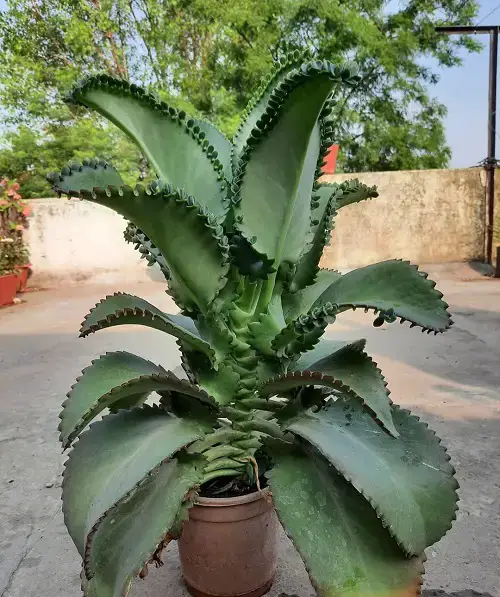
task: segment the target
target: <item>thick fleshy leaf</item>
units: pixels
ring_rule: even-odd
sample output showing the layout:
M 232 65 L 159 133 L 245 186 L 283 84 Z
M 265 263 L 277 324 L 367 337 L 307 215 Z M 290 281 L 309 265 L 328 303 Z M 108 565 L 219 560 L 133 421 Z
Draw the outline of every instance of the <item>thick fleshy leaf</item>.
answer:
M 428 427 L 407 411 L 393 405 L 392 412 L 394 423 L 401 436 L 396 440 L 383 432 L 355 399 L 346 401 L 338 400 L 315 413 L 309 412 L 300 414 L 287 428 L 314 445 L 357 490 L 364 495 L 374 508 L 381 520 L 405 551 L 410 554 L 419 554 L 443 536 L 451 526 L 457 507 L 457 484 L 446 450 L 440 445 L 440 441 Z
M 215 363 L 215 351 L 207 342 L 202 339 L 193 320 L 187 316 L 166 314 L 144 299 L 125 293 L 116 293 L 113 295 L 109 295 L 95 305 L 87 315 L 82 323 L 80 331 L 80 337 L 85 337 L 101 329 L 120 325 L 131 324 L 148 326 L 167 333 L 181 340 L 193 349 L 201 351 Z
M 183 355 L 182 362 L 184 368 L 190 378 L 211 396 L 213 397 L 218 404 L 225 405 L 234 400 L 240 376 L 233 368 L 224 363 L 220 363 L 217 370 L 213 368 L 208 360 L 203 355 L 198 352 L 188 350 L 184 344 L 180 343 L 181 350 Z
M 205 215 L 194 199 L 169 186 L 150 188 L 146 189 L 139 186 L 134 189 L 127 187 L 116 189 L 110 188 L 105 191 L 95 190 L 91 193 L 83 192 L 84 198 L 115 210 L 138 226 L 159 249 L 167 262 L 175 288 L 182 290 L 182 300 L 188 307 L 193 304 L 202 309 L 208 309 L 213 300 L 226 281 L 225 277 L 228 269 L 228 240 L 221 227 L 211 215 Z
M 341 192 L 341 196 L 338 198 L 336 206 L 339 209 L 348 205 L 370 199 L 375 198 L 379 196 L 376 185 L 370 187 L 360 182 L 359 179 L 350 179 L 339 184 L 338 186 Z
M 129 222 L 124 232 L 125 241 L 134 244 L 134 248 L 141 253 L 141 259 L 146 259 L 148 267 L 156 264 L 160 269 L 167 281 L 171 280 L 171 275 L 166 261 L 161 252 L 147 236 L 133 224 Z
M 317 362 L 346 348 L 353 350 L 363 351 L 366 344 L 366 339 L 361 339 L 350 342 L 346 341 L 337 341 L 326 339 L 321 339 L 319 343 L 311 350 L 301 356 L 299 360 L 290 367 L 290 370 L 307 370 Z
M 417 597 L 420 587 L 420 577 L 423 572 L 423 557 L 407 559 L 394 540 L 382 526 L 371 506 L 348 482 L 335 472 L 318 453 L 306 456 L 304 452 L 287 453 L 273 450 L 272 456 L 275 466 L 268 474 L 274 505 L 285 530 L 303 559 L 312 582 L 320 597 Z
M 185 446 L 200 438 L 211 429 L 197 421 L 176 418 L 168 415 L 162 408 L 146 406 L 110 415 L 92 425 L 88 431 L 82 434 L 71 452 L 65 466 L 63 485 L 63 509 L 66 526 L 79 552 L 83 556 L 86 536 L 97 520 L 160 463 Z
M 85 550 L 84 571 L 87 579 L 86 588 L 86 597 L 121 597 L 127 593 L 132 580 L 154 556 L 156 552 L 168 539 L 169 532 L 176 522 L 176 518 L 184 502 L 189 499 L 189 493 L 201 482 L 201 473 L 198 461 L 194 459 L 182 461 L 177 458 L 162 463 L 123 499 L 109 510 L 96 524 L 88 537 Z
M 282 82 L 286 75 L 294 68 L 298 67 L 304 60 L 305 54 L 298 51 L 289 54 L 270 71 L 250 100 L 242 117 L 242 121 L 233 140 L 233 168 L 236 169 L 242 153 L 255 126 L 266 111 L 268 103 L 272 93 L 278 84 Z
M 141 259 L 146 259 L 147 265 L 150 266 L 157 265 L 161 271 L 168 283 L 167 294 L 172 297 L 174 301 L 182 311 L 191 315 L 197 315 L 200 311 L 195 307 L 194 303 L 184 302 L 183 295 L 182 284 L 176 287 L 176 280 L 172 278 L 172 274 L 165 258 L 161 252 L 142 230 L 138 229 L 136 225 L 129 222 L 124 233 L 125 240 L 134 244 L 134 248 L 139 251 L 141 255 Z
M 310 285 L 314 282 L 319 271 L 319 264 L 324 248 L 329 244 L 332 227 L 332 220 L 335 214 L 336 204 L 336 192 L 321 186 L 313 193 L 315 208 L 312 210 L 310 231 L 312 235 L 311 245 L 307 247 L 306 251 L 301 257 L 296 269 L 290 288 L 293 293 Z
M 442 332 L 451 325 L 451 319 L 447 309 L 448 305 L 442 299 L 442 293 L 434 289 L 435 283 L 427 279 L 427 275 L 419 272 L 417 267 L 406 261 L 390 260 L 357 269 L 342 276 L 332 283 L 316 300 L 312 307 L 319 307 L 327 303 L 337 304 L 340 311 L 351 308 L 362 307 L 383 312 L 392 312 L 394 316 L 411 322 L 429 331 Z
M 254 128 L 240 159 L 238 170 L 233 184 L 235 208 L 235 226 L 247 240 L 252 242 L 255 249 L 274 261 L 275 268 L 283 262 L 297 263 L 308 240 L 311 208 L 310 200 L 319 156 L 321 151 L 319 116 L 325 102 L 336 82 L 347 81 L 354 76 L 349 70 L 343 71 L 326 62 L 310 62 L 288 74 L 270 95 L 266 111 Z
M 311 363 L 312 355 L 307 353 L 293 366 L 292 371 L 308 371 L 319 372 L 339 380 L 346 385 L 360 397 L 363 403 L 373 414 L 378 421 L 396 438 L 399 434 L 393 423 L 390 404 L 389 393 L 385 379 L 377 365 L 363 350 L 364 341 L 351 343 L 345 343 L 340 347 L 338 342 L 323 341 L 319 343 L 312 353 L 331 349 L 330 353 Z
M 348 386 L 340 380 L 328 375 L 324 375 L 320 372 L 306 371 L 292 371 L 268 380 L 258 387 L 259 394 L 263 396 L 280 395 L 287 392 L 292 389 L 315 385 L 327 387 L 340 392 L 345 395 L 360 399 L 360 397 Z
M 283 295 L 283 307 L 287 323 L 292 321 L 302 315 L 308 314 L 319 297 L 330 287 L 332 283 L 338 280 L 342 275 L 335 270 L 324 269 L 320 269 L 317 273 L 314 283 L 313 283 L 298 291 L 293 293 Z
M 277 293 L 273 295 L 269 305 L 267 311 L 261 315 L 257 321 L 249 324 L 249 329 L 251 334 L 248 341 L 253 347 L 258 349 L 262 353 L 273 358 L 275 354 L 271 346 L 274 339 L 286 325 L 283 311 L 281 295 Z
M 129 407 L 143 403 L 151 392 L 174 390 L 194 397 L 210 406 L 215 404 L 213 400 L 206 392 L 184 380 L 180 380 L 171 372 L 140 357 L 127 352 L 110 352 L 92 362 L 90 366 L 83 370 L 83 374 L 72 387 L 63 405 L 63 409 L 60 415 L 61 421 L 59 426 L 60 438 L 64 448 L 67 448 L 86 426 L 101 412 L 106 408 L 112 408 L 127 399 Z M 132 400 L 132 396 L 137 396 L 137 401 Z
M 201 134 L 197 135 L 201 138 L 204 137 L 208 142 L 214 148 L 218 155 L 216 157 L 223 167 L 222 171 L 226 180 L 230 183 L 232 180 L 232 168 L 231 164 L 232 144 L 220 130 L 213 124 L 203 120 L 197 119 L 193 128 L 195 133 L 197 133 L 196 128 L 197 126 Z
M 233 265 L 237 267 L 239 273 L 248 278 L 250 282 L 267 279 L 270 275 L 276 271 L 273 265 L 273 260 L 267 258 L 265 254 L 258 253 L 250 243 L 242 236 L 238 234 L 232 234 L 230 242 L 230 251 Z
M 84 80 L 71 94 L 72 101 L 90 108 L 104 116 L 124 131 L 142 150 L 160 178 L 194 196 L 198 202 L 218 218 L 223 217 L 229 207 L 221 173 L 222 165 L 217 158 L 214 147 L 200 139 L 199 130 L 195 131 L 196 121 L 161 102 L 135 85 L 105 75 L 101 75 Z
M 275 350 L 278 357 L 293 360 L 301 354 L 311 350 L 317 344 L 324 333 L 328 325 L 334 322 L 336 318 L 336 311 L 335 307 L 326 305 L 323 307 L 312 311 L 308 314 L 288 324 L 275 338 L 272 343 L 272 348 Z
M 325 196 L 331 196 L 335 195 L 335 208 L 339 209 L 353 203 L 357 203 L 365 200 L 375 198 L 379 196 L 376 186 L 368 186 L 360 182 L 359 179 L 351 179 L 338 183 L 320 183 L 317 191 L 318 199 Z
M 391 416 L 390 403 L 385 385 L 385 380 L 380 371 L 366 353 L 348 348 L 344 350 L 344 359 L 339 355 L 336 360 L 339 365 L 335 368 L 330 364 L 331 369 L 329 373 L 308 370 L 302 371 L 293 371 L 268 380 L 258 388 L 259 393 L 264 396 L 276 395 L 281 396 L 293 389 L 315 386 L 320 386 L 335 390 L 344 396 L 353 398 L 359 403 L 367 407 L 374 417 L 394 436 L 398 436 L 398 431 L 394 424 Z M 291 413 L 301 409 L 299 402 L 284 412 Z M 347 385 L 349 380 L 354 386 Z M 381 428 L 379 432 L 384 433 Z
M 76 163 L 71 163 L 59 173 L 52 173 L 47 176 L 48 181 L 52 184 L 55 191 L 59 194 L 64 194 L 73 197 L 79 197 L 82 190 L 92 191 L 96 187 L 104 189 L 110 186 L 118 187 L 124 184 L 120 175 L 115 168 L 102 159 L 96 158 L 91 160 L 84 160 L 82 164 Z

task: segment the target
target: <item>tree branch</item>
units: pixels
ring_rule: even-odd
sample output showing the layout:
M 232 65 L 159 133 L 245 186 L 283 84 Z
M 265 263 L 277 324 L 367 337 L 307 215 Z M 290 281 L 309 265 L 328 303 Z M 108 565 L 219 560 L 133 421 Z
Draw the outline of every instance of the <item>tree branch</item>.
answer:
M 133 0 L 129 0 L 129 7 L 133 18 L 136 25 L 136 29 L 141 38 L 147 53 L 150 63 L 152 69 L 158 84 L 161 84 L 161 79 L 149 44 L 146 40 L 146 38 L 141 31 L 142 27 L 140 22 L 135 13 L 133 5 Z
M 244 32 L 239 29 L 235 27 L 232 28 L 242 37 L 242 38 L 248 45 L 251 49 L 254 49 L 254 47 L 252 43 L 247 37 Z

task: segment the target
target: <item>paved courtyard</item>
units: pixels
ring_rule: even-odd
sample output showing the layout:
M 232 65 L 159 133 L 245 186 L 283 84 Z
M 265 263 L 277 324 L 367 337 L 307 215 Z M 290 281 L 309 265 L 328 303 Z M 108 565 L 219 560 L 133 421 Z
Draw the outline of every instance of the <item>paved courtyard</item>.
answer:
M 57 439 L 58 414 L 63 397 L 82 368 L 101 353 L 111 350 L 130 350 L 172 369 L 179 365 L 175 343 L 166 335 L 153 330 L 128 327 L 106 330 L 86 339 L 78 339 L 79 322 L 97 300 L 117 289 L 139 295 L 170 312 L 176 309 L 158 282 L 109 287 L 86 284 L 24 295 L 26 303 L 0 311 L 0 597 L 78 597 L 80 593 L 80 562 L 62 522 L 60 495 L 61 469 L 66 456 L 62 454 Z M 427 268 L 450 304 L 455 324 L 446 334 L 438 336 L 422 334 L 406 325 L 392 324 L 380 329 L 372 328 L 373 317 L 359 312 L 342 315 L 328 333 L 345 339 L 367 337 L 368 348 L 387 376 L 394 400 L 413 409 L 438 432 L 447 446 L 458 471 L 461 503 L 457 521 L 443 541 L 427 550 L 425 589 L 442 589 L 449 593 L 472 590 L 500 597 L 500 280 L 486 279 L 464 264 Z M 137 581 L 131 594 L 135 597 L 185 597 L 175 545 L 168 549 L 164 568 L 152 570 L 146 581 Z M 270 597 L 285 593 L 306 597 L 314 594 L 302 564 L 284 535 L 280 544 L 280 560 L 277 580 Z

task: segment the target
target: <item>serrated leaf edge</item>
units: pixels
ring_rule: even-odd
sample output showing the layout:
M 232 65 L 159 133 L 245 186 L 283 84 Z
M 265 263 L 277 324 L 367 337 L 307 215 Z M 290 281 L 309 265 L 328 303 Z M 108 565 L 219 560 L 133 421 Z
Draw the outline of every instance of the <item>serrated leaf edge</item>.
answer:
M 273 377 L 257 388 L 258 393 L 269 396 L 273 393 L 266 390 L 266 386 L 270 386 L 279 381 L 298 380 L 310 381 L 303 386 L 310 385 L 324 385 L 322 381 L 329 382 L 326 386 L 334 390 L 338 390 L 345 396 L 347 396 L 359 402 L 377 424 L 386 432 L 392 435 L 370 406 L 366 403 L 365 399 L 348 385 L 331 375 L 326 375 L 318 371 L 312 371 L 307 369 L 302 371 L 292 371 L 280 376 Z M 389 391 L 384 377 L 381 373 L 389 403 L 392 407 L 393 403 L 389 397 Z M 371 357 L 365 353 L 364 353 L 370 361 Z M 376 367 L 379 372 L 381 370 Z
M 89 569 L 90 551 L 92 547 L 93 538 L 101 523 L 118 509 L 120 505 L 133 497 L 139 488 L 147 482 L 153 475 L 157 474 L 162 466 L 172 461 L 177 453 L 190 444 L 186 444 L 170 457 L 165 459 L 152 469 L 129 491 L 112 506 L 97 520 L 88 534 L 85 541 L 85 550 L 83 560 L 83 570 L 85 575 L 86 581 L 90 581 L 94 576 Z M 169 528 L 164 531 L 155 543 L 154 547 L 147 556 L 146 560 L 136 567 L 136 568 L 131 574 L 132 578 L 138 576 L 147 565 L 155 560 L 155 556 L 162 547 L 171 529 Z M 191 499 L 193 490 L 197 491 L 199 486 L 196 485 L 184 495 L 185 499 Z M 130 583 L 128 583 L 122 597 L 126 597 L 129 591 Z M 184 504 L 184 500 L 179 507 L 179 512 Z
M 182 329 L 174 323 L 163 317 L 148 310 L 137 307 L 128 307 L 117 310 L 100 319 L 95 323 L 84 329 L 86 321 L 101 304 L 105 303 L 107 299 L 119 296 L 126 296 L 132 298 L 140 298 L 128 293 L 118 292 L 108 295 L 97 303 L 95 305 L 84 318 L 79 331 L 79 337 L 84 338 L 95 332 L 113 325 L 113 322 L 128 315 L 141 316 L 145 319 L 150 318 L 152 322 L 155 319 L 160 319 L 167 329 L 162 330 L 177 338 L 177 336 L 171 333 L 167 328 L 178 329 Z M 204 349 L 198 344 L 194 349 L 204 353 L 211 360 L 212 364 L 216 364 L 216 356 L 215 351 L 205 339 L 195 337 L 187 330 L 183 330 L 186 337 L 182 339 L 188 344 L 193 337 L 196 343 L 207 344 Z M 105 322 L 110 325 L 104 325 Z
M 55 191 L 60 194 L 66 194 L 71 197 L 79 197 L 80 189 L 71 189 L 68 191 L 63 191 L 58 185 L 58 184 L 77 172 L 81 172 L 85 169 L 104 170 L 109 169 L 114 171 L 119 175 L 117 169 L 104 159 L 96 157 L 97 158 L 85 158 L 81 163 L 77 161 L 71 161 L 58 172 L 51 172 L 46 176 L 46 180 L 53 185 Z
M 383 527 L 387 529 L 398 545 L 408 557 L 420 555 L 410 550 L 396 535 L 392 526 L 380 510 L 374 501 L 346 472 L 343 468 L 330 462 L 327 456 L 320 448 L 313 444 L 306 438 L 300 437 L 306 441 L 325 458 L 336 471 L 348 482 L 352 485 L 355 490 L 367 500 L 375 512 Z M 453 480 L 455 500 L 455 506 L 453 515 L 449 525 L 445 530 L 442 536 L 427 547 L 428 548 L 443 537 L 452 527 L 457 515 L 459 498 L 457 491 L 459 484 L 456 478 L 456 470 L 451 463 L 451 458 L 448 453 L 447 449 L 442 443 L 442 439 L 430 428 L 428 424 L 412 413 L 409 409 L 405 409 L 392 402 L 391 407 L 401 412 L 407 413 L 408 417 L 414 419 L 425 427 L 427 432 L 437 440 L 437 446 L 442 448 L 444 457 L 450 467 L 450 474 Z M 328 404 L 323 407 L 328 410 Z
M 299 554 L 303 563 L 311 583 L 317 594 L 317 595 L 321 596 L 323 587 L 319 586 L 315 580 L 306 561 L 305 560 L 293 535 L 288 529 L 277 508 L 275 508 L 276 514 L 286 535 L 292 543 L 296 550 Z M 419 571 L 418 584 L 416 594 L 418 597 L 421 593 L 421 589 L 423 582 L 423 576 L 425 572 L 424 564 L 427 558 L 425 553 L 417 555 L 420 560 L 421 567 Z M 266 473 L 266 477 L 272 477 L 273 471 L 272 469 Z M 337 470 L 327 459 L 326 460 L 329 466 L 336 470 Z
M 137 196 L 144 194 L 159 200 L 168 201 L 173 201 L 184 206 L 189 209 L 194 209 L 197 216 L 203 221 L 203 225 L 208 229 L 211 236 L 215 240 L 220 251 L 221 259 L 222 272 L 220 276 L 217 290 L 214 299 L 227 282 L 227 274 L 230 266 L 229 245 L 229 241 L 216 217 L 200 205 L 195 198 L 181 189 L 176 188 L 163 181 L 160 181 L 146 186 L 138 184 L 133 188 L 127 185 L 123 185 L 119 187 L 108 186 L 104 189 L 95 186 L 92 191 L 80 190 L 80 198 L 84 199 L 89 196 L 96 200 L 99 192 L 105 193 L 108 197 L 117 196 L 122 197 L 127 193 Z
M 96 359 L 92 360 L 90 365 L 82 370 L 82 375 L 78 376 L 66 395 L 67 397 L 62 404 L 62 410 L 58 417 L 62 420 L 58 426 L 58 431 L 60 432 L 59 439 L 65 451 L 72 444 L 74 439 L 78 436 L 84 427 L 82 427 L 88 415 L 97 407 L 104 402 L 110 397 L 121 390 L 149 380 L 162 381 L 172 381 L 181 385 L 185 391 L 181 388 L 179 391 L 190 395 L 211 406 L 216 406 L 215 400 L 204 390 L 198 386 L 186 380 L 180 379 L 172 372 L 164 369 L 161 365 L 157 365 L 147 360 L 152 366 L 161 369 L 162 373 L 143 374 L 129 380 L 113 388 L 101 396 L 93 403 L 87 409 L 84 414 L 75 424 L 73 432 L 69 434 L 65 441 L 62 432 L 62 422 L 66 405 L 72 397 L 72 392 L 84 376 L 88 370 L 92 369 L 94 364 L 109 355 L 124 354 L 131 354 L 124 351 L 115 351 L 113 352 L 107 352 Z
M 324 74 L 336 82 L 343 82 L 351 85 L 359 79 L 354 65 L 347 63 L 339 67 L 326 60 L 313 60 L 303 64 L 298 68 L 292 69 L 274 89 L 271 94 L 265 110 L 254 126 L 242 150 L 238 163 L 234 168 L 231 190 L 232 203 L 236 208 L 241 200 L 240 192 L 247 165 L 254 150 L 273 128 L 279 119 L 289 94 L 304 82 L 319 74 Z M 246 239 L 245 233 L 241 228 L 242 214 L 238 214 L 235 220 L 235 226 Z M 322 142 L 322 151 L 325 149 Z
M 212 165 L 214 172 L 217 176 L 221 193 L 221 200 L 225 203 L 225 196 L 224 192 L 226 183 L 223 173 L 223 165 L 218 159 L 218 154 L 214 147 L 205 139 L 205 134 L 196 123 L 195 119 L 190 117 L 182 110 L 175 109 L 135 84 L 131 84 L 123 79 L 118 79 L 105 74 L 91 75 L 81 80 L 73 89 L 67 97 L 67 101 L 74 104 L 86 106 L 85 102 L 79 100 L 78 95 L 92 89 L 103 89 L 123 95 L 131 96 L 152 110 L 168 118 L 174 123 L 182 126 L 187 134 L 194 139 Z M 225 204 L 225 212 L 229 207 L 229 203 Z
M 430 287 L 430 290 L 434 292 L 435 297 L 441 300 L 447 319 L 447 325 L 441 328 L 427 327 L 423 326 L 404 317 L 396 316 L 400 324 L 407 322 L 410 323 L 410 328 L 417 327 L 421 328 L 422 333 L 426 332 L 429 334 L 433 332 L 436 335 L 444 332 L 452 326 L 454 322 L 448 310 L 449 305 L 446 301 L 442 300 L 443 293 L 435 288 L 436 282 L 427 278 L 429 274 L 419 269 L 419 266 L 412 264 L 409 260 L 399 259 L 389 260 L 407 264 L 412 269 L 416 270 L 419 275 L 424 278 Z M 338 304 L 339 312 L 350 309 L 354 311 L 357 309 L 364 309 L 365 313 L 372 310 L 375 314 L 381 310 L 376 307 L 365 304 L 361 304 L 355 305 L 347 302 Z M 332 303 L 324 303 L 328 305 Z

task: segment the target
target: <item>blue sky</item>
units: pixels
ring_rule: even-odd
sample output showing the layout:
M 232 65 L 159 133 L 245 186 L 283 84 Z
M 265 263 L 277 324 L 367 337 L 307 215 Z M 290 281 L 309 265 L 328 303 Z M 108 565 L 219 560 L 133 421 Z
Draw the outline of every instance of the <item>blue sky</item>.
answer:
M 448 109 L 448 114 L 445 120 L 447 141 L 452 150 L 451 167 L 466 167 L 475 165 L 486 156 L 487 150 L 488 71 L 489 61 L 489 35 L 481 35 L 476 38 L 483 43 L 484 47 L 481 53 L 473 54 L 463 53 L 463 66 L 449 69 L 442 69 L 438 71 L 441 77 L 439 83 L 430 90 L 431 94 L 437 97 Z M 498 6 L 498 10 L 485 19 L 482 25 L 500 25 L 500 0 L 482 0 L 477 22 L 481 21 L 487 14 Z M 497 157 L 500 153 L 500 132 L 497 136 Z M 500 115 L 497 129 L 500 131 Z

